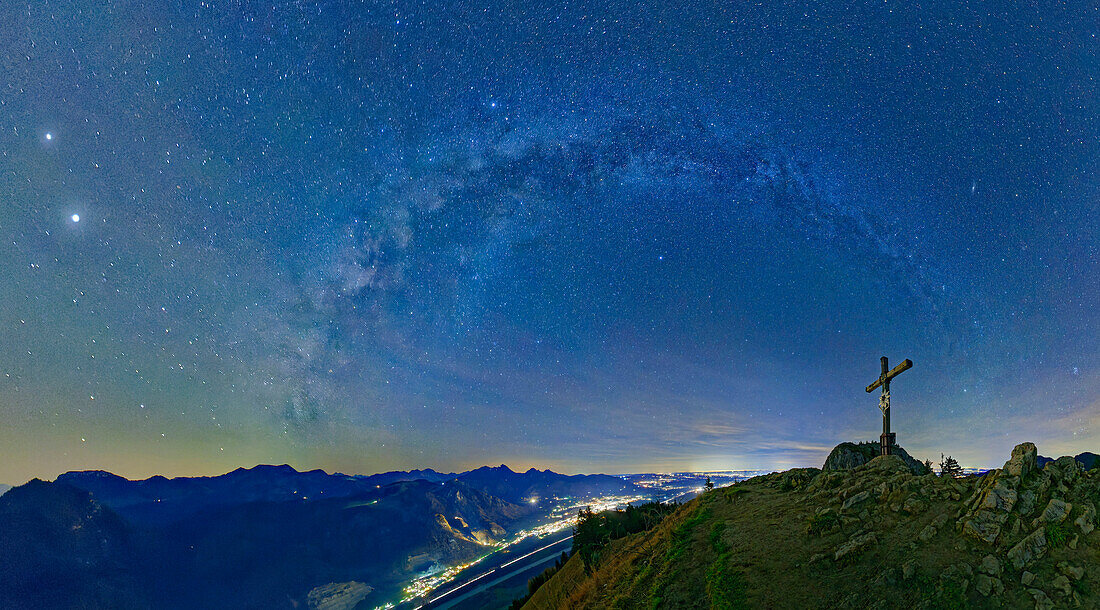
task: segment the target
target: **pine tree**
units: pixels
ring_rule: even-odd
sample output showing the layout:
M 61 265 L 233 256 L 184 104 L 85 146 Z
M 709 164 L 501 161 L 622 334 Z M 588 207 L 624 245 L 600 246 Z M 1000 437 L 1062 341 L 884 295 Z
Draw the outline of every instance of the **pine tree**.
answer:
M 704 486 L 706 491 L 711 491 L 714 487 L 714 485 L 709 476 L 706 479 L 705 486 Z
M 941 476 L 948 476 L 955 478 L 963 475 L 962 468 L 958 462 L 951 456 L 944 457 L 941 452 L 941 460 L 940 464 Z

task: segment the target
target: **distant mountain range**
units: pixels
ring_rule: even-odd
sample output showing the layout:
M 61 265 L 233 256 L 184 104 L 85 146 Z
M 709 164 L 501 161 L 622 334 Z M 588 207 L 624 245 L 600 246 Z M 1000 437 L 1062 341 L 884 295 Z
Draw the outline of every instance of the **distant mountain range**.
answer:
M 1099 465 L 1100 465 L 1100 455 L 1090 452 L 1084 452 L 1074 456 L 1074 459 L 1083 466 L 1085 470 L 1090 470 Z M 1039 455 L 1037 461 L 1040 468 L 1044 467 L 1047 463 L 1055 461 L 1055 459 Z
M 456 478 L 453 474 L 445 475 L 429 469 L 386 473 L 368 476 L 328 474 L 321 470 L 299 472 L 288 465 L 259 465 L 249 469 L 240 468 L 222 475 L 210 477 L 180 477 L 171 479 L 160 476 L 134 481 L 103 471 L 72 471 L 60 475 L 55 481 L 91 492 L 96 499 L 132 521 L 150 524 L 163 524 L 178 520 L 204 510 L 253 502 L 281 502 L 305 499 L 342 498 L 364 493 L 392 483 L 415 480 L 437 482 Z
M 334 583 L 364 583 L 358 590 L 369 592 L 358 607 L 371 608 L 388 599 L 415 574 L 434 566 L 453 565 L 483 554 L 489 546 L 530 525 L 539 513 L 537 505 L 550 497 L 646 493 L 629 482 L 606 475 L 565 475 L 533 469 L 521 474 L 503 466 L 450 475 L 427 470 L 360 476 L 297 471 L 285 465 L 240 469 L 216 477 L 151 478 L 135 482 L 104 471 L 68 472 L 51 483 L 36 479 L 0 497 L 0 592 L 4 608 L 100 607 L 223 608 L 277 608 L 308 607 L 310 591 Z
M 610 493 L 644 493 L 641 489 L 619 477 L 601 474 L 591 475 L 563 475 L 547 470 L 540 471 L 532 468 L 522 473 L 515 472 L 504 465 L 496 467 L 483 467 L 460 474 L 454 479 L 483 490 L 492 495 L 514 502 L 537 502 L 541 499 L 553 497 L 563 498 L 568 496 L 578 498 L 588 495 L 604 495 Z
M 512 503 L 529 503 L 543 498 L 639 492 L 639 488 L 621 478 L 608 475 L 565 475 L 533 468 L 523 473 L 514 472 L 505 465 L 480 468 L 459 474 L 438 472 L 432 469 L 390 472 L 366 476 L 360 475 L 328 474 L 321 470 L 299 472 L 288 465 L 273 466 L 260 465 L 249 469 L 240 468 L 220 476 L 167 478 L 160 476 L 134 481 L 103 471 L 71 471 L 58 476 L 57 482 L 90 492 L 99 501 L 134 523 L 160 525 L 183 519 L 204 510 L 253 502 L 282 502 L 307 499 L 334 499 L 366 494 L 393 483 L 420 480 L 435 483 L 458 481 Z

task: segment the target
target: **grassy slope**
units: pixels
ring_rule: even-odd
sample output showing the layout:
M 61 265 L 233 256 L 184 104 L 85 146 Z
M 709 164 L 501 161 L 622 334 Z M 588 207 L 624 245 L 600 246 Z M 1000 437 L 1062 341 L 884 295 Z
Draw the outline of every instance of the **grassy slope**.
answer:
M 941 580 L 941 574 L 947 567 L 964 562 L 976 569 L 986 553 L 999 554 L 992 546 L 958 535 L 955 517 L 981 481 L 976 478 L 948 480 L 930 476 L 916 477 L 882 460 L 853 471 L 813 476 L 815 472 L 793 471 L 762 477 L 707 493 L 682 507 L 653 530 L 612 542 L 591 575 L 586 575 L 578 556 L 570 560 L 564 568 L 536 593 L 525 608 L 819 608 L 912 607 L 915 599 L 937 608 L 1032 607 L 1031 595 L 1019 584 L 1020 574 L 1006 567 L 1004 595 L 984 598 L 971 587 Z M 1056 548 L 1029 569 L 1039 574 L 1038 583 L 1048 582 L 1056 576 L 1055 563 L 1067 560 L 1076 565 L 1098 565 L 1100 556 L 1092 545 L 1081 543 L 1077 549 Z M 834 561 L 834 552 L 844 543 L 865 532 L 873 532 L 878 540 L 863 550 Z M 835 529 L 816 534 L 806 532 L 809 519 L 823 509 L 838 516 Z M 1082 592 L 1100 591 L 1100 574 L 1087 568 L 1085 580 L 1074 585 Z M 840 512 L 843 500 L 867 489 L 872 498 Z M 923 528 L 938 520 L 938 534 L 923 542 L 917 537 Z M 915 563 L 907 576 L 900 567 L 909 560 Z M 900 508 L 912 498 L 907 511 Z

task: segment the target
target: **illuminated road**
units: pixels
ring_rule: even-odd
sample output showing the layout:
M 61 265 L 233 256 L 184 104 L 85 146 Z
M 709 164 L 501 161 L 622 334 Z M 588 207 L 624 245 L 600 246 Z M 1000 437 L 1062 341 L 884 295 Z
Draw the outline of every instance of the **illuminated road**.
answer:
M 571 534 L 503 564 L 495 568 L 490 569 L 430 599 L 426 604 L 415 609 L 428 608 L 435 610 L 443 610 L 461 602 L 469 597 L 496 585 L 536 566 L 557 559 L 561 553 L 556 552 L 546 557 L 541 557 L 517 566 L 521 562 L 571 540 L 573 536 Z

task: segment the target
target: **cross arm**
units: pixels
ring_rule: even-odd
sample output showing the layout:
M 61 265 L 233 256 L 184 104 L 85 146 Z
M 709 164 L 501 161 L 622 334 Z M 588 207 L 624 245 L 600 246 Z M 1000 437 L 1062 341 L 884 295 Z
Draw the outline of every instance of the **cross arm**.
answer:
M 906 359 L 894 368 L 871 384 L 866 387 L 866 392 L 869 393 L 882 385 L 883 381 L 887 381 L 912 367 L 912 360 Z

